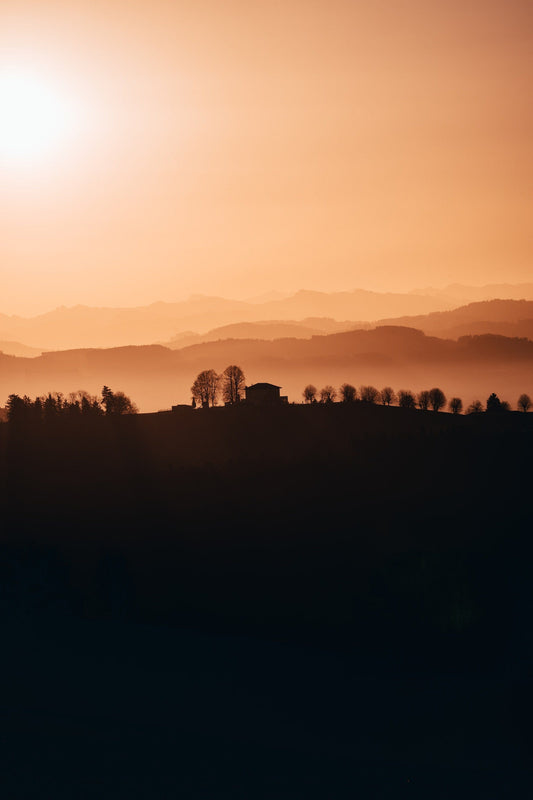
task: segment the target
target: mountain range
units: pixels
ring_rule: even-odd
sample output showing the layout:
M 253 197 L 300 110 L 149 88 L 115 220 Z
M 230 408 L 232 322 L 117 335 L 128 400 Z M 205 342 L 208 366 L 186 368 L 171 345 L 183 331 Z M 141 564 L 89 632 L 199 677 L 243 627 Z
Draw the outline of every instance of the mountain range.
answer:
M 93 347 L 112 347 L 163 342 L 173 347 L 193 343 L 195 336 L 213 338 L 215 329 L 245 323 L 288 323 L 309 329 L 305 331 L 289 330 L 244 330 L 239 334 L 226 330 L 216 334 L 218 338 L 237 336 L 273 338 L 279 335 L 314 335 L 319 332 L 329 332 L 343 328 L 367 327 L 385 322 L 452 310 L 463 304 L 446 292 L 448 288 L 444 290 L 428 290 L 427 294 L 417 292 L 405 293 L 383 293 L 360 290 L 330 293 L 302 290 L 289 296 L 271 295 L 246 301 L 197 295 L 178 303 L 160 302 L 138 308 L 97 308 L 85 306 L 64 307 L 33 317 L 0 315 L 0 351 L 20 355 L 22 347 L 30 347 L 37 351 Z M 477 292 L 484 297 L 513 294 L 515 300 L 533 298 L 533 283 L 511 287 L 463 287 L 466 295 Z M 454 289 L 458 298 L 461 286 Z

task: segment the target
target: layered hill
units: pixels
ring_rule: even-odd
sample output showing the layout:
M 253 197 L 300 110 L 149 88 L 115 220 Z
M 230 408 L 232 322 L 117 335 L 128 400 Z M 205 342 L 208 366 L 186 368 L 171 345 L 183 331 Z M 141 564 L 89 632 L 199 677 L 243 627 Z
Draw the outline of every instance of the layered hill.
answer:
M 307 339 L 314 336 L 354 329 L 356 325 L 349 321 L 339 321 L 326 317 L 321 318 L 307 318 L 301 321 L 291 320 L 287 321 L 269 320 L 254 322 L 246 322 L 217 327 L 204 334 L 196 334 L 190 331 L 177 334 L 168 341 L 158 343 L 173 349 L 180 349 L 191 345 L 217 341 L 227 339 L 252 339 L 271 340 L 285 338 Z
M 12 393 L 35 395 L 51 391 L 67 392 L 84 389 L 98 394 L 104 383 L 130 394 L 142 411 L 153 411 L 190 401 L 190 387 L 199 371 L 212 368 L 220 372 L 229 364 L 236 363 L 243 368 L 248 383 L 267 381 L 281 385 L 291 401 L 300 402 L 303 388 L 308 383 L 339 386 L 343 383 L 385 385 L 417 391 L 437 385 L 450 395 L 460 395 L 466 403 L 478 397 L 483 400 L 494 390 L 514 404 L 521 391 L 533 394 L 533 341 L 490 335 L 467 337 L 454 340 L 428 336 L 414 328 L 384 326 L 369 330 L 359 330 L 300 339 L 291 338 L 268 340 L 235 339 L 204 343 L 174 350 L 159 345 L 102 349 L 82 349 L 47 353 L 32 359 L 0 355 L 0 405 Z
M 462 305 L 473 302 L 478 302 L 495 299 L 515 299 L 519 298 L 533 300 L 533 283 L 512 284 L 505 283 L 497 284 L 489 284 L 482 286 L 474 286 L 457 283 L 451 284 L 442 288 L 428 287 L 417 289 L 412 293 L 427 296 L 439 297 L 454 305 Z
M 415 327 L 429 334 L 445 338 L 458 338 L 465 335 L 492 334 L 504 336 L 533 338 L 533 301 L 529 300 L 495 299 L 495 300 L 473 303 L 454 309 L 424 315 L 399 317 L 379 320 L 378 325 L 395 325 Z
M 381 293 L 358 290 L 347 292 L 327 293 L 302 290 L 288 297 L 260 302 L 249 302 L 197 295 L 178 303 L 159 302 L 148 306 L 135 308 L 94 308 L 85 306 L 65 307 L 31 318 L 0 315 L 0 340 L 15 340 L 29 346 L 45 349 L 66 349 L 82 347 L 106 347 L 142 344 L 169 340 L 182 332 L 204 333 L 220 326 L 269 320 L 288 321 L 327 317 L 337 320 L 351 320 L 367 322 L 386 316 L 419 314 L 452 307 L 454 303 L 438 298 L 406 294 Z

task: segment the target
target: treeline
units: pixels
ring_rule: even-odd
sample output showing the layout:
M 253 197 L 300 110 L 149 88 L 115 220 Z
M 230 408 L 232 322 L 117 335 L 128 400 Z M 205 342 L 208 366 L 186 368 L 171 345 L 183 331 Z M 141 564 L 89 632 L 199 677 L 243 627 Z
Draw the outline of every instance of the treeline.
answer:
M 335 402 L 350 403 L 359 401 L 370 404 L 381 404 L 387 406 L 397 404 L 400 408 L 440 411 L 446 407 L 454 414 L 462 413 L 464 408 L 462 399 L 458 397 L 453 397 L 448 400 L 442 390 L 437 387 L 422 391 L 417 394 L 409 390 L 400 390 L 396 393 L 392 387 L 387 386 L 380 390 L 370 385 L 363 385 L 357 390 L 355 386 L 345 382 L 338 391 L 332 385 L 327 385 L 319 391 L 313 384 L 307 384 L 302 393 L 304 403 L 310 404 L 319 403 L 325 404 Z M 486 412 L 511 411 L 511 406 L 506 400 L 500 400 L 496 394 L 492 393 L 487 400 L 485 405 L 479 400 L 473 401 L 466 409 L 467 414 Z M 532 401 L 528 394 L 522 393 L 517 401 L 516 407 L 519 411 L 528 412 L 532 405 Z
M 101 396 L 92 395 L 83 390 L 70 393 L 66 396 L 58 392 L 50 392 L 46 395 L 39 396 L 32 400 L 28 395 L 10 394 L 5 408 L 7 421 L 42 422 L 67 417 L 75 418 L 80 417 L 86 418 L 107 415 L 121 415 L 138 413 L 137 405 L 122 391 L 113 392 L 108 386 L 103 386 Z

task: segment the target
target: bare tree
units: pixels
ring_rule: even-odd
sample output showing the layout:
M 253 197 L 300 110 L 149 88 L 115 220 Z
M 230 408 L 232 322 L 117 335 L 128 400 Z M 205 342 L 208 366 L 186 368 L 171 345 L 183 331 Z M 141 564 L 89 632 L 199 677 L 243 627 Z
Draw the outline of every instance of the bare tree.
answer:
M 196 403 L 204 408 L 216 405 L 219 389 L 219 377 L 215 370 L 211 369 L 200 372 L 196 378 L 191 389 L 192 396 Z
M 317 402 L 316 397 L 317 393 L 317 389 L 314 385 L 310 384 L 305 387 L 303 391 L 304 402 L 308 404 L 315 403 Z
M 382 389 L 380 393 L 380 400 L 383 405 L 389 406 L 397 400 L 396 395 L 392 387 L 387 386 Z
M 222 396 L 225 403 L 232 404 L 239 403 L 243 396 L 245 385 L 245 377 L 241 368 L 235 365 L 229 365 L 224 371 L 220 377 Z
M 336 395 L 336 391 L 332 385 L 326 385 L 320 392 L 320 403 L 331 403 L 335 401 Z
M 468 407 L 466 413 L 468 414 L 472 414 L 481 413 L 484 411 L 483 404 L 478 400 L 474 400 Z
M 450 411 L 454 414 L 460 414 L 463 409 L 463 404 L 461 398 L 455 397 L 450 399 L 449 404 Z
M 427 411 L 430 405 L 430 391 L 424 390 L 418 394 L 417 398 L 417 402 L 420 410 Z
M 413 393 L 407 390 L 400 390 L 398 393 L 398 400 L 400 408 L 405 408 L 412 409 L 416 408 L 416 401 Z
M 340 393 L 342 402 L 347 403 L 354 402 L 357 396 L 357 392 L 356 388 L 352 385 L 344 382 L 340 388 Z
M 429 399 L 430 405 L 433 411 L 437 412 L 445 406 L 446 402 L 446 398 L 444 394 L 440 388 L 432 388 L 429 393 Z
M 520 395 L 517 404 L 518 409 L 524 412 L 524 413 L 528 412 L 531 407 L 532 403 L 531 398 L 525 393 Z
M 71 415 L 76 415 L 80 414 L 84 416 L 94 416 L 101 415 L 103 412 L 101 405 L 101 401 L 96 397 L 83 390 L 69 393 L 68 400 L 65 404 L 65 407 Z M 105 390 L 111 394 L 114 398 L 114 396 L 106 386 Z
M 361 386 L 359 392 L 360 398 L 363 402 L 370 403 L 376 403 L 380 393 L 374 386 Z

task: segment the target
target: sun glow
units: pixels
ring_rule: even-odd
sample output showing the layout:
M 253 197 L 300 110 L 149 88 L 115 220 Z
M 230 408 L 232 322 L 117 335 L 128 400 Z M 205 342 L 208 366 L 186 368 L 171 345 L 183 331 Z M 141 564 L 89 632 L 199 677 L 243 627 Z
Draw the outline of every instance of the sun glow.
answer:
M 0 71 L 0 160 L 4 162 L 33 162 L 47 159 L 60 151 L 72 133 L 75 123 L 75 107 L 52 82 L 33 74 L 6 69 Z

